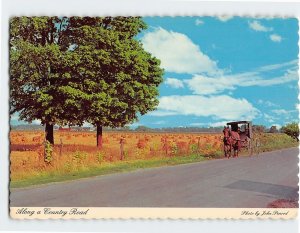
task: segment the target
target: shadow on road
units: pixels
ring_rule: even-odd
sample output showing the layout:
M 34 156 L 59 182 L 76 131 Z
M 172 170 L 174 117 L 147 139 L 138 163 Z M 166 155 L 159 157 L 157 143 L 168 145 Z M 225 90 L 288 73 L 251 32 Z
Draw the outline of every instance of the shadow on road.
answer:
M 239 180 L 235 182 L 228 185 L 224 186 L 225 188 L 241 190 L 256 192 L 273 195 L 273 196 L 281 198 L 294 199 L 298 199 L 298 188 L 291 187 L 282 185 L 278 185 L 267 183 L 250 181 L 246 180 Z

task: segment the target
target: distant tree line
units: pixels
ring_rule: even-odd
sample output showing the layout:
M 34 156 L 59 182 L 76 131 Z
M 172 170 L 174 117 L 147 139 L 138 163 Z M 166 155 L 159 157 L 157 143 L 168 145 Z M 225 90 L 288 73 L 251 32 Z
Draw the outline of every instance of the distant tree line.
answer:
M 141 125 L 134 129 L 133 129 L 128 126 L 120 127 L 118 128 L 104 127 L 102 131 L 128 132 L 168 132 L 173 133 L 171 132 L 192 133 L 221 133 L 224 127 L 174 127 L 152 128 Z M 284 133 L 299 141 L 299 128 L 297 123 L 293 122 L 284 126 L 279 129 L 275 126 L 271 126 L 270 129 L 263 125 L 253 125 L 252 128 L 254 133 Z M 16 130 L 44 130 L 44 126 L 39 125 L 26 124 L 28 125 L 19 125 L 11 126 L 11 129 Z M 75 126 L 70 128 L 73 131 L 96 131 L 95 127 L 79 127 Z M 58 131 L 59 127 L 55 125 L 53 129 Z
M 152 132 L 150 131 L 159 132 L 208 132 L 217 133 L 222 132 L 223 128 L 224 127 L 171 127 L 155 128 L 151 128 L 144 126 L 139 126 L 133 131 L 142 132 Z

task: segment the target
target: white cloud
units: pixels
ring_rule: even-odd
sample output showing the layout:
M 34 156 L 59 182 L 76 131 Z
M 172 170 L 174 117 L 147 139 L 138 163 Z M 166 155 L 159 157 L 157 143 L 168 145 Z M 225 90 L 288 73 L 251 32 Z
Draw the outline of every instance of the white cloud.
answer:
M 218 127 L 227 126 L 225 125 L 229 122 L 227 121 L 220 121 L 216 122 L 206 122 L 208 123 L 199 122 L 191 123 L 190 126 L 203 127 Z
M 278 116 L 277 119 L 280 117 L 282 117 L 291 122 L 295 117 L 295 113 L 298 113 L 298 110 L 291 110 L 279 109 L 276 109 L 272 110 L 272 113 L 276 115 L 275 116 Z M 275 118 L 277 117 L 273 117 Z
M 167 78 L 165 82 L 165 84 L 171 87 L 176 88 L 183 88 L 184 86 L 184 85 L 183 81 L 175 78 Z
M 194 123 L 190 123 L 190 126 L 197 126 L 195 127 L 203 126 L 207 126 L 208 124 L 209 123 L 198 122 L 200 123 L 196 122 Z
M 234 90 L 235 88 L 232 82 L 228 81 L 228 79 L 224 77 L 216 78 L 212 77 L 208 77 L 200 75 L 196 75 L 191 79 L 189 79 L 184 81 L 188 86 L 190 90 L 192 90 L 194 94 L 208 95 L 209 94 L 217 94 L 222 92 L 225 90 Z
M 270 123 L 274 123 L 275 121 L 272 119 L 268 119 L 269 124 Z
M 170 111 L 158 110 L 154 110 L 156 111 L 149 112 L 148 115 L 151 116 L 159 116 L 157 117 L 166 116 L 170 116 L 177 115 L 179 114 L 175 111 Z
M 135 128 L 139 126 L 142 126 L 142 124 L 138 122 L 135 122 L 133 123 L 125 125 L 128 126 L 132 128 Z
M 19 120 L 19 114 L 18 112 L 13 114 L 12 114 L 10 119 L 10 123 L 13 125 L 25 124 L 29 124 L 28 122 L 21 120 Z M 36 125 L 41 125 L 41 120 L 38 120 L 36 119 L 32 121 L 31 124 Z
M 149 32 L 145 34 L 141 40 L 145 49 L 151 53 L 156 57 L 161 60 L 161 64 L 164 69 L 169 72 L 182 73 L 190 73 L 188 74 L 202 73 L 211 74 L 220 73 L 217 67 L 217 63 L 209 58 L 208 56 L 201 51 L 200 47 L 192 42 L 189 37 L 184 34 L 178 33 L 179 32 L 168 31 L 162 28 L 157 28 L 153 31 Z
M 276 110 L 272 110 L 272 112 L 278 115 L 287 114 L 288 112 L 286 110 L 282 109 L 274 109 Z
M 181 115 L 189 115 L 209 117 L 215 117 L 216 119 L 233 120 L 250 120 L 254 119 L 259 112 L 254 106 L 245 99 L 236 99 L 226 95 L 214 96 L 207 97 L 203 96 L 193 95 L 180 96 L 174 95 L 172 96 L 165 96 L 160 98 L 159 101 L 158 111 L 152 112 L 151 116 L 152 115 L 158 116 Z
M 225 22 L 233 18 L 233 16 L 223 15 L 225 16 L 217 16 L 217 19 L 223 22 Z
M 256 31 L 260 31 L 265 32 L 271 31 L 274 29 L 270 27 L 271 28 L 263 26 L 259 21 L 255 20 L 251 22 L 248 22 L 249 27 L 254 30 Z
M 19 114 L 17 113 L 15 113 L 11 115 L 10 118 L 11 121 L 17 121 L 19 118 Z
M 263 114 L 263 115 L 266 121 L 270 123 L 274 123 L 277 119 L 278 121 L 278 117 L 272 116 L 266 113 Z
M 277 115 L 287 115 L 294 111 L 295 110 L 290 111 L 283 109 L 275 109 L 271 111 Z
M 287 87 L 291 89 L 293 89 L 298 90 L 298 86 L 294 85 L 288 85 Z
M 268 101 L 266 101 L 259 99 L 258 102 L 259 104 L 269 107 L 277 107 L 280 106 L 272 102 L 267 100 Z
M 190 126 L 205 127 L 218 127 L 227 126 L 225 125 L 229 122 L 227 121 L 220 121 L 218 122 L 214 122 L 202 123 L 204 122 L 196 123 L 191 123 Z
M 236 89 L 236 87 L 262 86 L 269 86 L 282 84 L 297 80 L 298 80 L 298 71 L 293 67 L 285 72 L 282 76 L 271 78 L 266 78 L 262 77 L 262 72 L 260 71 L 265 69 L 263 67 L 254 72 L 248 72 L 232 75 L 223 76 L 217 77 L 210 77 L 202 75 L 195 75 L 191 78 L 183 81 L 188 85 L 189 89 L 193 91 L 193 94 L 197 94 L 206 95 L 222 93 L 223 91 L 227 90 L 231 91 Z M 268 66 L 267 70 L 271 70 L 271 66 Z M 274 71 L 275 67 L 279 67 L 279 65 L 275 66 L 274 64 Z
M 153 124 L 157 125 L 161 125 L 166 124 L 166 121 L 155 121 L 157 122 L 153 122 Z
M 83 125 L 83 127 L 93 127 L 93 125 L 87 122 L 84 122 Z
M 41 124 L 41 120 L 34 120 L 33 119 L 32 124 L 36 125 L 40 125 Z
M 260 99 L 258 101 L 259 104 L 264 104 L 262 103 L 266 102 Z
M 277 42 L 278 43 L 282 41 L 282 37 L 280 35 L 276 34 L 272 34 L 271 36 L 270 34 L 270 38 L 273 42 Z
M 287 70 L 285 74 L 281 76 L 269 79 L 259 78 L 261 79 L 255 80 L 254 80 L 253 84 L 259 86 L 268 86 L 282 84 L 297 80 L 298 80 L 298 71 L 296 70 Z M 248 84 L 247 85 L 248 87 Z
M 298 66 L 298 60 L 296 59 L 294 60 L 290 60 L 292 61 L 282 63 L 269 65 L 258 68 L 257 71 L 262 72 L 276 70 L 282 68 L 289 67 L 293 67 L 294 69 L 298 68 L 295 66 Z
M 227 121 L 221 121 L 219 122 L 209 123 L 208 125 L 211 127 L 216 127 L 227 126 L 225 125 L 229 122 Z
M 200 20 L 201 19 L 196 19 L 195 22 L 196 27 L 197 26 L 205 24 L 204 23 L 204 21 Z

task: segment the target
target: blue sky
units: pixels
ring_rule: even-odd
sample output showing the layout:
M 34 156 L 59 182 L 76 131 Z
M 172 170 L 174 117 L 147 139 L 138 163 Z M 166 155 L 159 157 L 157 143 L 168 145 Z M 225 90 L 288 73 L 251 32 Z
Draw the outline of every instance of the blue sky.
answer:
M 160 88 L 160 103 L 157 110 L 141 117 L 139 121 L 133 126 L 142 125 L 153 127 L 186 126 L 223 126 L 227 121 L 242 120 L 252 120 L 254 124 L 262 124 L 266 126 L 276 125 L 279 127 L 293 121 L 298 121 L 298 23 L 296 19 L 286 19 L 274 18 L 270 19 L 254 18 L 227 17 L 145 17 L 145 22 L 149 25 L 148 29 L 139 35 L 145 49 L 161 60 L 162 66 L 165 70 L 164 81 Z
M 130 126 L 135 127 L 142 125 L 155 128 L 162 127 L 197 126 L 201 127 L 212 126 L 223 126 L 227 121 L 242 120 L 252 120 L 254 124 L 262 124 L 268 127 L 275 124 L 279 127 L 293 121 L 298 121 L 298 20 L 291 18 L 287 19 L 275 18 L 270 19 L 231 17 L 145 17 L 144 21 L 148 24 L 148 29 L 142 32 L 138 37 L 145 49 L 161 60 L 161 66 L 165 69 L 164 82 L 159 86 L 160 94 L 159 98 L 160 102 L 157 110 L 140 117 L 139 121 Z M 12 118 L 12 124 L 20 124 L 15 114 Z M 39 120 L 33 123 L 38 124 Z

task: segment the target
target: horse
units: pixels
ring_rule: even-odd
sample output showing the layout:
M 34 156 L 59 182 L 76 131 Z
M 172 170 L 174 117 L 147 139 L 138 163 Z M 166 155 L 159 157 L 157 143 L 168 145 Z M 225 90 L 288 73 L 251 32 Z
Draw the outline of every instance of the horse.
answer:
M 239 153 L 241 146 L 241 141 L 239 133 L 235 131 L 231 131 L 231 139 L 232 147 L 234 151 L 234 156 L 232 157 L 237 157 L 239 156 L 238 152 Z
M 229 159 L 231 156 L 231 152 L 233 148 L 234 153 L 233 157 L 238 157 L 238 153 L 240 149 L 240 137 L 238 133 L 239 132 L 231 131 L 230 131 L 229 127 L 224 127 L 223 133 L 224 135 L 223 141 L 224 143 L 224 155 Z
M 223 136 L 224 150 L 224 156 L 228 158 L 232 157 L 231 156 L 231 152 L 232 148 L 231 141 L 230 131 L 229 127 L 227 127 L 225 126 L 223 131 L 224 137 Z

